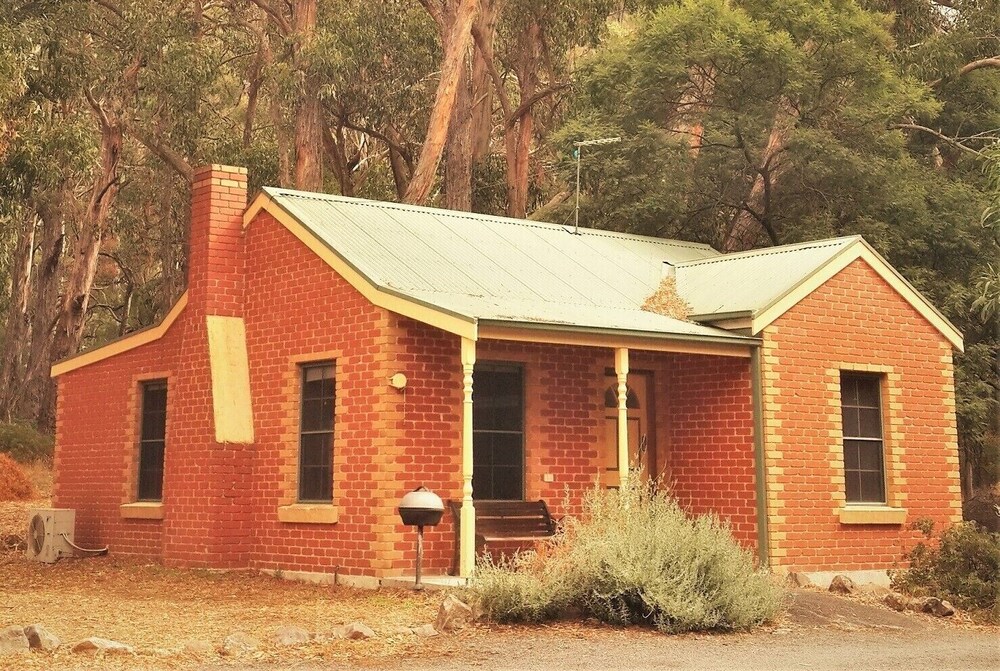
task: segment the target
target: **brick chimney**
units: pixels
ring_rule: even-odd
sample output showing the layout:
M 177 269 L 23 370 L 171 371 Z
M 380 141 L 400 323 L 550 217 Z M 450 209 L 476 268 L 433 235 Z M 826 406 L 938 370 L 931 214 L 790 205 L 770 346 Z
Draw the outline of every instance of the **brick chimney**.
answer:
M 243 216 L 247 199 L 247 169 L 220 165 L 207 165 L 195 169 L 191 190 L 191 226 L 189 242 L 188 281 L 189 298 L 193 305 L 204 306 L 206 315 L 229 316 L 242 316 L 243 291 L 245 263 L 243 241 Z

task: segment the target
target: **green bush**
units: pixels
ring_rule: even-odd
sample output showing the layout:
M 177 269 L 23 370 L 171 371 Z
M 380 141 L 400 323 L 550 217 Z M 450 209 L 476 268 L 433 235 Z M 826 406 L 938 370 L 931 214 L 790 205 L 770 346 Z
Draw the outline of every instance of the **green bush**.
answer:
M 53 456 L 54 444 L 52 437 L 43 434 L 28 425 L 16 423 L 0 424 L 0 453 L 8 454 L 14 460 L 23 464 L 41 460 L 51 462 Z
M 473 586 L 474 598 L 486 616 L 497 621 L 543 621 L 575 610 L 613 624 L 645 624 L 666 632 L 746 629 L 772 618 L 780 606 L 783 593 L 767 570 L 756 567 L 752 554 L 735 542 L 727 525 L 713 515 L 688 517 L 668 494 L 637 485 L 620 490 L 592 490 L 585 499 L 582 518 L 565 518 L 562 532 L 539 549 L 496 564 L 488 561 L 481 563 Z
M 1000 623 L 1000 534 L 986 531 L 973 522 L 953 525 L 941 534 L 937 544 L 920 542 L 906 556 L 910 563 L 909 569 L 894 572 L 892 578 L 893 587 L 917 595 L 931 595 L 948 600 L 960 608 L 981 612 L 994 621 Z M 931 529 L 924 525 L 921 529 L 930 541 Z

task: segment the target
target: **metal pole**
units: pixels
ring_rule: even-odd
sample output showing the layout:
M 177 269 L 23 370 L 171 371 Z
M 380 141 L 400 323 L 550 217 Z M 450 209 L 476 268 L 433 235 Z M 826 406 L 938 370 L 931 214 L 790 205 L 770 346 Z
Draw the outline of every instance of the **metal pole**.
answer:
M 580 188 L 581 162 L 582 147 L 578 144 L 576 148 L 576 184 L 574 221 L 574 234 L 578 234 L 579 214 Z
M 421 582 L 422 574 L 423 535 L 423 526 L 419 525 L 417 528 L 417 551 L 416 566 L 415 583 L 414 590 L 423 590 L 422 580 Z

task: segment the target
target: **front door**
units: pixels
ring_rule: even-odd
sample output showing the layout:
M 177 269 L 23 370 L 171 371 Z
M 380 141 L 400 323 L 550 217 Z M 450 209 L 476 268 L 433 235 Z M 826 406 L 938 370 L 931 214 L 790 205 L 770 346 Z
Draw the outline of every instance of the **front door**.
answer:
M 474 373 L 473 436 L 473 497 L 477 499 L 498 500 L 522 500 L 524 496 L 524 405 L 522 369 L 516 365 L 481 363 L 476 365 Z
M 642 481 L 648 481 L 655 467 L 654 428 L 654 414 L 651 407 L 652 374 L 645 372 L 629 373 L 627 380 L 628 390 L 627 395 L 629 467 L 634 470 L 640 470 Z M 617 379 L 614 374 L 608 374 L 604 401 L 605 409 L 605 423 L 602 468 L 601 476 L 603 485 L 610 488 L 617 487 L 619 483 L 618 444 L 618 414 Z

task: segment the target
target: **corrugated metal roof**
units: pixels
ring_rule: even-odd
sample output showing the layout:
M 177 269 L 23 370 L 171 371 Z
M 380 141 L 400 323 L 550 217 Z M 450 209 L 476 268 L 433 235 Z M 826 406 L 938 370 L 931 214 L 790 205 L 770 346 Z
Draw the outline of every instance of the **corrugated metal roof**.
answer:
M 677 278 L 678 292 L 692 307 L 692 315 L 701 316 L 735 313 L 756 313 L 772 304 L 794 288 L 845 249 L 861 239 L 857 235 L 827 240 L 768 248 L 682 263 L 677 266 Z
M 706 245 L 583 228 L 577 234 L 568 226 L 267 187 L 266 194 L 375 285 L 456 314 L 479 320 L 544 324 L 712 338 L 741 339 L 730 332 L 641 310 L 642 303 L 660 286 L 664 261 L 678 267 L 678 289 L 697 314 L 750 309 L 785 291 L 843 247 L 849 239 L 725 256 Z

